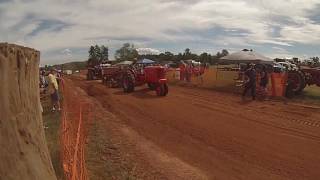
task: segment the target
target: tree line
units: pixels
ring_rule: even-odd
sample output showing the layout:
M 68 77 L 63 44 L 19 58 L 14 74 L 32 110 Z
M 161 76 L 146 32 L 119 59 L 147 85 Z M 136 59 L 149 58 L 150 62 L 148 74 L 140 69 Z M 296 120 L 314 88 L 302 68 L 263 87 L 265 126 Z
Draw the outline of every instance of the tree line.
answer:
M 315 66 L 319 67 L 320 65 L 320 58 L 318 57 L 313 57 L 312 56 L 311 60 L 310 64 L 311 63 Z
M 116 50 L 115 55 L 116 62 L 117 61 L 123 61 L 127 60 L 129 61 L 133 61 L 146 58 L 147 59 L 153 60 L 157 62 L 165 62 L 170 61 L 178 63 L 179 62 L 183 60 L 191 60 L 199 61 L 202 63 L 216 64 L 218 61 L 218 59 L 229 54 L 229 52 L 225 49 L 224 49 L 220 52 L 218 52 L 215 54 L 206 53 L 206 52 L 199 54 L 193 53 L 190 48 L 186 48 L 183 52 L 175 54 L 171 52 L 167 51 L 163 53 L 161 53 L 157 55 L 153 54 L 139 55 L 139 54 L 134 45 L 135 44 L 125 43 L 120 49 Z M 100 47 L 98 45 L 94 46 L 91 46 L 89 50 L 89 59 L 95 59 L 99 61 L 100 62 L 104 60 L 108 60 L 108 50 L 107 46 L 106 48 L 104 46 Z M 106 50 L 107 54 L 107 56 L 104 56 L 104 47 Z
M 105 61 L 109 60 L 109 48 L 103 45 L 102 46 L 96 45 L 94 46 L 90 46 L 88 53 L 89 53 L 89 59 L 95 59 L 99 61 Z
M 139 58 L 145 58 L 153 60 L 159 62 L 167 61 L 171 61 L 177 63 L 184 60 L 193 60 L 198 61 L 202 63 L 215 64 L 217 64 L 219 59 L 229 54 L 229 52 L 225 49 L 224 49 L 220 52 L 214 53 L 216 54 L 212 54 L 205 52 L 204 52 L 200 54 L 193 53 L 190 48 L 186 48 L 183 53 L 174 54 L 171 52 L 167 51 L 158 55 L 139 55 Z

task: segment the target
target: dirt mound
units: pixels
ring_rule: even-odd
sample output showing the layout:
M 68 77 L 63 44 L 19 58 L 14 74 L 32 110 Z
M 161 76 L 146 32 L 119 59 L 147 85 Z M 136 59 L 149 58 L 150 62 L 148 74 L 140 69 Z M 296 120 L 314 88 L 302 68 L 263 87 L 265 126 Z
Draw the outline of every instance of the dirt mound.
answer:
M 0 179 L 37 179 L 41 180 L 44 179 L 48 180 L 52 179 L 56 179 L 53 169 L 45 140 L 42 118 L 40 108 L 40 103 L 38 83 L 39 79 L 39 73 L 38 69 L 39 65 L 40 53 L 33 49 L 5 43 L 0 43 L 0 118 L 0 175 Z

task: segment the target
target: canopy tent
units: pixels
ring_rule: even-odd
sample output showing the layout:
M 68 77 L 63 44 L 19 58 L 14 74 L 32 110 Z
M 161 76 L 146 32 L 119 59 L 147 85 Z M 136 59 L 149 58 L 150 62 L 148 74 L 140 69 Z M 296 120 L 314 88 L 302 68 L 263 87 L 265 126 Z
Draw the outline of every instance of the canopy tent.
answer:
M 152 64 L 156 62 L 149 59 L 143 59 L 136 62 L 139 64 Z
M 134 63 L 131 61 L 123 61 L 114 65 L 130 65 Z
M 266 57 L 262 55 L 251 50 L 247 50 L 245 49 L 239 52 L 233 53 L 224 57 L 220 58 L 219 62 L 238 63 L 236 64 L 243 63 L 251 63 L 260 64 L 258 63 L 267 64 L 271 64 L 274 62 L 273 59 Z
M 190 62 L 191 63 L 196 61 L 192 59 L 187 59 L 189 60 L 181 60 L 185 62 Z

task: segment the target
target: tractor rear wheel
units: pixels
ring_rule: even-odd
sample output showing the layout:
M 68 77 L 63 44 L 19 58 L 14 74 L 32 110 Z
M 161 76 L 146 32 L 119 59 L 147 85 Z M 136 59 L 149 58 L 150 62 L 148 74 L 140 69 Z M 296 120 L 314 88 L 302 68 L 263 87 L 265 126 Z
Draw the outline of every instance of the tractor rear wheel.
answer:
M 290 87 L 287 88 L 290 88 L 294 94 L 300 94 L 305 87 L 306 87 L 306 83 L 305 76 L 303 73 L 304 72 L 293 70 L 295 71 L 289 71 L 288 74 L 288 87 L 290 83 Z
M 290 99 L 294 97 L 295 93 L 294 90 L 295 86 L 294 83 L 290 80 L 288 80 L 288 83 L 286 89 L 285 96 Z
M 163 90 L 164 88 L 163 96 L 166 96 L 168 93 L 168 85 L 167 84 L 163 84 Z

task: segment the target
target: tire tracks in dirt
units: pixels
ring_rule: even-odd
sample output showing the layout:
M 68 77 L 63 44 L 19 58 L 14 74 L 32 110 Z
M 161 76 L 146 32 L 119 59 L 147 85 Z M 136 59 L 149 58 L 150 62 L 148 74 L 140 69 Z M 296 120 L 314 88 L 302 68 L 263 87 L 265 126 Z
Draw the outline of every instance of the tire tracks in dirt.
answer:
M 158 98 L 146 91 L 137 89 L 136 93 L 125 95 L 118 90 L 109 89 L 95 82 L 87 82 L 77 78 L 77 83 L 107 110 L 112 112 L 120 124 L 124 124 L 140 137 L 153 144 L 161 152 L 166 154 L 175 161 L 179 160 L 188 165 L 186 169 L 195 168 L 201 174 L 206 174 L 209 179 L 316 179 L 320 176 L 318 163 L 320 159 L 317 153 L 320 149 L 319 142 L 319 129 L 316 125 L 319 121 L 319 111 L 315 109 L 308 109 L 276 102 L 268 102 L 262 103 L 258 102 L 241 104 L 238 97 L 229 94 L 177 87 L 171 87 L 169 96 L 165 98 Z M 145 152 L 138 155 L 149 159 L 156 158 L 150 153 Z M 167 165 L 163 165 L 159 162 L 158 168 L 166 169 Z M 183 179 L 182 176 L 176 176 L 176 179 Z M 134 135 L 127 135 L 127 139 Z M 190 171 L 181 174 L 187 175 Z M 179 162 L 174 166 L 180 166 Z M 163 158 L 167 162 L 173 163 Z
M 123 119 L 123 113 L 117 110 L 110 105 L 111 101 L 106 103 L 103 99 L 110 96 L 110 94 L 102 91 L 101 94 L 99 88 L 95 90 L 94 82 L 90 82 L 90 84 L 85 84 L 81 82 L 76 82 L 91 98 L 91 102 L 95 105 L 96 119 L 104 120 L 104 121 L 108 127 L 106 129 L 110 130 L 113 138 L 114 137 L 113 141 L 116 147 L 112 150 L 121 150 L 113 161 L 118 161 L 117 164 L 127 164 L 119 161 L 127 160 L 125 161 L 135 161 L 134 166 L 136 172 L 131 172 L 133 176 L 144 179 L 190 179 L 199 180 L 208 179 L 205 173 L 198 169 L 182 161 L 169 153 L 164 151 L 147 139 L 146 139 L 125 124 L 119 118 L 120 115 Z M 119 157 L 119 154 L 126 154 L 124 158 Z M 144 174 L 141 176 L 137 175 L 136 173 Z M 126 121 L 128 121 L 128 116 Z

